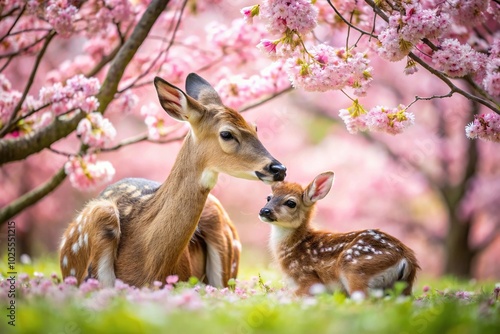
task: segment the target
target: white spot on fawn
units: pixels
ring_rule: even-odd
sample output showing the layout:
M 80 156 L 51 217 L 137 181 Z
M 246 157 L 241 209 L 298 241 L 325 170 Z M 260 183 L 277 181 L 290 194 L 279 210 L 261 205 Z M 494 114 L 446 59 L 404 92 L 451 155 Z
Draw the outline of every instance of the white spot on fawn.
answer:
M 88 233 L 85 233 L 84 238 L 84 242 L 85 246 L 88 246 Z
M 79 246 L 77 242 L 76 242 L 72 245 L 72 249 L 71 247 L 73 253 L 76 254 L 77 254 L 78 250 L 79 250 Z
M 66 255 L 63 257 L 62 264 L 62 266 L 65 267 L 69 266 L 68 265 L 68 259 Z
M 73 267 L 70 271 L 70 276 L 75 276 L 76 275 L 76 271 Z

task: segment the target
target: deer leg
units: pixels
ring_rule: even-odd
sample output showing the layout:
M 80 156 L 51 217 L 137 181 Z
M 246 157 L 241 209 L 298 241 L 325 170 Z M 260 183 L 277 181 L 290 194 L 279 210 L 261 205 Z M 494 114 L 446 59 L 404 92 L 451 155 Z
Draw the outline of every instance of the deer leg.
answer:
M 89 203 L 75 221 L 71 223 L 64 235 L 61 247 L 61 267 L 64 278 L 68 276 L 75 276 L 79 284 L 88 277 L 96 278 L 105 286 L 114 286 L 115 277 L 114 266 L 120 235 L 120 225 L 118 209 L 113 202 L 106 200 L 96 200 Z

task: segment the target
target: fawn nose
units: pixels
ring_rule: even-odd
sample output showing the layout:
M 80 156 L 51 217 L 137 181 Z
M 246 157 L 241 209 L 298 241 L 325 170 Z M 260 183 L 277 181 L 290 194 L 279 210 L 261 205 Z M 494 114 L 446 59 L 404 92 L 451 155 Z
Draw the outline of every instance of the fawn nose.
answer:
M 269 217 L 271 214 L 271 210 L 267 208 L 262 208 L 259 213 L 260 216 L 265 217 Z
M 273 176 L 274 181 L 282 181 L 285 179 L 286 173 L 286 168 L 284 165 L 277 161 L 274 161 L 270 164 L 269 168 L 270 172 L 274 175 Z

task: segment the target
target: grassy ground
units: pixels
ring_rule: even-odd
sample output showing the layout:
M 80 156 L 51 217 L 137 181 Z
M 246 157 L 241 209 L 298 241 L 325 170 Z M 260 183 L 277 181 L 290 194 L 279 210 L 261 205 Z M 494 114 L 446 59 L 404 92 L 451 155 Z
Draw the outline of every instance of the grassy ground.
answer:
M 240 278 L 230 289 L 218 290 L 200 285 L 195 282 L 170 284 L 162 290 L 154 286 L 147 289 L 135 289 L 119 283 L 114 289 L 101 289 L 93 282 L 76 288 L 71 281 L 62 282 L 53 272 L 60 273 L 55 259 L 37 260 L 34 264 L 18 266 L 17 271 L 15 327 L 8 324 L 9 286 L 8 276 L 5 271 L 0 272 L 0 316 L 0 333 L 212 333 L 416 333 L 457 334 L 482 333 L 500 333 L 500 302 L 494 282 L 465 282 L 447 278 L 436 280 L 421 278 L 414 290 L 413 298 L 398 297 L 396 292 L 384 298 L 354 301 L 339 293 L 298 299 L 281 283 L 279 274 L 272 270 L 245 269 Z

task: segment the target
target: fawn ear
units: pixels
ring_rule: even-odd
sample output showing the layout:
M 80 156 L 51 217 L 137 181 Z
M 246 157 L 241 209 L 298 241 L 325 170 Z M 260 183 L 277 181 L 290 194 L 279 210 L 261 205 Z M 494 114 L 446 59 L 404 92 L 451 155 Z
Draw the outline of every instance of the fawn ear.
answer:
M 198 75 L 194 73 L 190 73 L 186 79 L 186 93 L 190 96 L 204 105 L 209 104 L 214 104 L 223 105 L 221 100 L 218 94 L 214 88 L 210 84 L 210 83 Z
M 202 105 L 194 99 L 187 95 L 180 89 L 164 80 L 159 77 L 155 77 L 154 83 L 160 103 L 164 110 L 173 118 L 179 121 L 187 121 L 191 123 L 202 116 L 204 109 L 203 105 Z
M 304 203 L 307 205 L 312 205 L 317 201 L 323 198 L 327 195 L 330 190 L 334 180 L 334 173 L 330 171 L 319 174 L 310 184 L 309 184 L 305 190 L 303 197 Z

